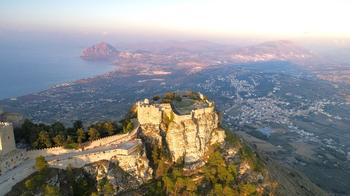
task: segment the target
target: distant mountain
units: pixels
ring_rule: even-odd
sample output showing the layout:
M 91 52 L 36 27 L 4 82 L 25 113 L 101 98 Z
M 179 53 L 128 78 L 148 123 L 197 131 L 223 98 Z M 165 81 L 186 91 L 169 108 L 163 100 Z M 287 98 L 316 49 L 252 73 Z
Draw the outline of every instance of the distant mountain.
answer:
M 300 63 L 300 62 L 311 59 L 314 56 L 311 51 L 309 51 L 297 45 L 290 41 L 280 40 L 282 41 L 267 42 L 260 44 L 241 48 L 233 52 L 230 56 L 232 61 L 243 62 L 253 62 L 264 61 L 279 60 L 283 60 Z
M 81 54 L 81 58 L 85 60 L 108 60 L 112 59 L 117 56 L 119 52 L 112 46 L 110 44 L 103 42 L 101 42 L 83 50 Z

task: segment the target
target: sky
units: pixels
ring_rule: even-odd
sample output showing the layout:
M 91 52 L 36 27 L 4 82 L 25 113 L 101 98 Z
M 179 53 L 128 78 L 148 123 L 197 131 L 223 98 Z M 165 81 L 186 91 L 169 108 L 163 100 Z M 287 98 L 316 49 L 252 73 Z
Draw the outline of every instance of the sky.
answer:
M 349 23 L 350 15 L 350 0 L 211 0 L 132 0 L 59 0 L 55 1 L 47 0 L 0 0 L 0 33 L 8 30 L 65 31 L 84 33 L 96 33 L 104 35 L 112 34 L 116 32 L 123 33 L 159 35 L 185 35 L 209 37 L 258 36 L 286 38 L 294 37 L 350 38 L 350 27 Z

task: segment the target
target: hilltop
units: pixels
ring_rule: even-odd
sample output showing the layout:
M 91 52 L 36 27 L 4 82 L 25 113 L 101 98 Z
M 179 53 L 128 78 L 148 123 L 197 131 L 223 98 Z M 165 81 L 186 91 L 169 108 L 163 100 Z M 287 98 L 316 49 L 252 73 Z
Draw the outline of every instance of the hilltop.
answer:
M 68 195 L 89 195 L 95 193 L 108 195 L 121 194 L 148 195 L 186 195 L 190 194 L 209 195 L 248 195 L 252 194 L 265 195 L 286 195 L 290 193 L 305 195 L 325 194 L 300 174 L 278 165 L 266 158 L 261 157 L 245 142 L 232 132 L 225 129 L 221 123 L 220 114 L 216 109 L 215 104 L 202 94 L 187 91 L 178 93 L 171 92 L 137 102 L 130 110 L 121 124 L 98 123 L 90 126 L 88 133 L 90 142 L 85 142 L 84 129 L 81 123 L 75 123 L 74 127 L 67 129 L 66 135 L 62 135 L 64 147 L 60 146 L 50 149 L 35 150 L 38 141 L 43 145 L 50 145 L 50 138 L 43 138 L 32 143 L 33 149 L 26 153 L 21 150 L 24 163 L 12 169 L 14 170 L 22 169 L 23 165 L 29 164 L 26 155 L 30 160 L 36 157 L 36 169 L 38 164 L 38 156 L 47 161 L 47 169 L 40 169 L 13 187 L 9 195 L 54 193 Z M 33 133 L 29 130 L 47 129 L 47 135 L 55 134 L 49 126 L 31 124 L 27 124 L 19 131 L 29 133 Z M 3 171 L 7 177 L 12 170 Z M 45 135 L 45 131 L 41 131 L 38 135 Z M 108 134 L 109 136 L 99 139 L 99 137 Z M 78 139 L 73 133 L 77 131 Z M 53 127 L 57 127 L 57 122 Z M 18 174 L 13 174 L 18 178 Z
M 101 60 L 109 60 L 115 57 L 118 53 L 118 51 L 111 45 L 105 42 L 101 42 L 99 43 L 94 45 L 90 47 L 84 49 L 81 54 L 81 58 L 85 60 L 94 60 L 92 61 Z

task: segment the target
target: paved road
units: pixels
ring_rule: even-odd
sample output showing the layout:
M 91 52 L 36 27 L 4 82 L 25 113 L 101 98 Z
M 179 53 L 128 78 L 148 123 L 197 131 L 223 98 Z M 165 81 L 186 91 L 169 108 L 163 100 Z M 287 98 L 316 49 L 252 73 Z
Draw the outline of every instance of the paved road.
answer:
M 11 170 L 0 176 L 0 196 L 4 195 L 10 191 L 14 185 L 18 183 L 36 171 L 34 167 L 36 161 L 32 159 L 27 159 L 15 168 Z M 111 150 L 119 148 L 124 144 L 136 138 L 137 131 L 139 127 L 138 125 L 129 135 L 121 139 L 110 144 L 105 146 L 101 146 L 91 149 L 74 152 L 67 153 L 59 155 L 49 156 L 45 157 L 46 161 L 59 160 L 64 160 L 74 156 L 90 154 Z

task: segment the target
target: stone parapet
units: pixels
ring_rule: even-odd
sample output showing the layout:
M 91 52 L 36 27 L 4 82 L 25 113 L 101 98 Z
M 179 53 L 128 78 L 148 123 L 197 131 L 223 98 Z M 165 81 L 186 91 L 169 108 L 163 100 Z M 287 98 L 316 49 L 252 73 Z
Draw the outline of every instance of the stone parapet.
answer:
M 28 158 L 27 155 L 26 151 L 24 150 L 16 149 L 18 150 L 14 150 L 0 157 L 0 175 L 12 169 L 21 163 Z

